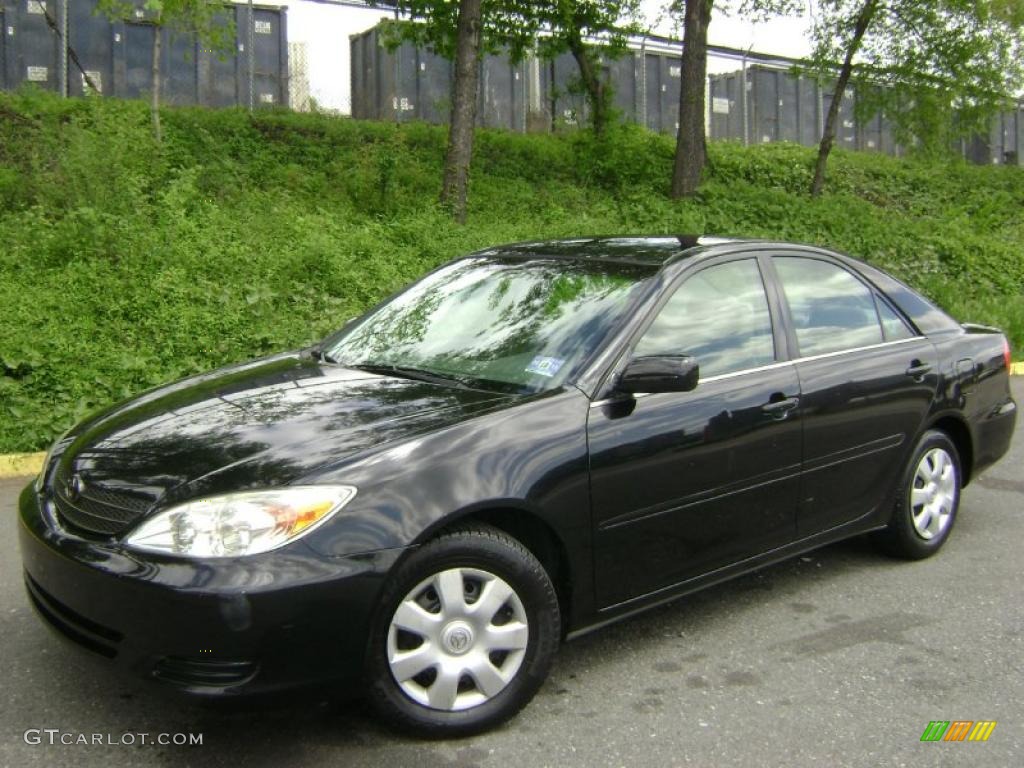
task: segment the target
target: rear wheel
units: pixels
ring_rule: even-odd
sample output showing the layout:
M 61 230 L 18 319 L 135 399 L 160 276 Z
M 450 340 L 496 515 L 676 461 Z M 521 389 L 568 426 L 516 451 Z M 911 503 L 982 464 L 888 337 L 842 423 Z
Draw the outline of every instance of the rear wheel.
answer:
M 931 429 L 922 436 L 906 469 L 890 523 L 880 535 L 880 540 L 886 550 L 897 556 L 912 559 L 920 559 L 930 556 L 939 550 L 950 534 L 958 511 L 961 483 L 961 465 L 956 447 L 944 432 Z
M 475 733 L 508 719 L 529 702 L 546 677 L 560 638 L 560 620 L 557 596 L 541 563 L 519 542 L 499 530 L 486 526 L 476 526 L 444 534 L 412 553 L 388 584 L 371 634 L 367 657 L 370 698 L 377 709 L 392 723 L 417 734 L 442 737 Z

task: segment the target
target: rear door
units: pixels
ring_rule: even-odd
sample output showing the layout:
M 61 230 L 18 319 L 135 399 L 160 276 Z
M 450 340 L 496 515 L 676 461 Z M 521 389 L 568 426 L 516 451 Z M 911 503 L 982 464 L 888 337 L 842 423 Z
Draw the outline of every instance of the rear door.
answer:
M 800 382 L 804 448 L 804 467 L 798 525 L 800 539 L 852 522 L 892 502 L 891 493 L 936 393 L 939 362 L 932 342 L 919 335 L 876 289 L 840 262 L 824 256 L 778 254 L 771 260 L 790 319 L 790 344 L 796 351 L 796 368 Z
M 794 364 L 785 361 L 785 338 L 774 333 L 771 308 L 775 294 L 767 291 L 757 257 L 749 256 L 711 264 L 687 275 L 660 309 L 629 355 L 690 354 L 701 366 L 699 384 L 692 392 L 652 394 L 593 403 L 588 419 L 592 503 L 595 525 L 595 564 L 597 599 L 603 608 L 661 590 L 792 541 L 795 535 L 801 443 L 798 381 Z

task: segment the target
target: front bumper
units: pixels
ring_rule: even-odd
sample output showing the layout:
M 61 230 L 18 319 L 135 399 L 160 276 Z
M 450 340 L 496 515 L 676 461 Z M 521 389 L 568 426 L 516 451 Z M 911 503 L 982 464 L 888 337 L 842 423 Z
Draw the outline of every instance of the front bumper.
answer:
M 345 557 L 325 558 L 298 541 L 275 552 L 230 560 L 195 561 L 131 552 L 119 544 L 85 540 L 62 529 L 49 502 L 29 485 L 19 499 L 19 538 L 29 599 L 46 622 L 67 639 L 133 673 L 190 693 L 211 696 L 254 694 L 322 684 L 347 685 L 356 679 L 361 671 L 369 621 L 384 578 L 403 550 L 389 550 Z

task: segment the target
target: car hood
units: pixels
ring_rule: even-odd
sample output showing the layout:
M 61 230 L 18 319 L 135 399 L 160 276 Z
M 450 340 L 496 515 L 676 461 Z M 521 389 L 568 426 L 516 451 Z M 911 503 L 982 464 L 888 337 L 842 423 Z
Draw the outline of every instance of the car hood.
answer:
M 65 486 L 73 477 L 95 494 L 127 494 L 149 507 L 217 493 L 295 483 L 311 471 L 424 432 L 440 428 L 518 399 L 514 396 L 372 374 L 318 362 L 299 354 L 288 354 L 216 371 L 159 388 L 111 409 L 75 429 L 59 461 L 54 482 Z

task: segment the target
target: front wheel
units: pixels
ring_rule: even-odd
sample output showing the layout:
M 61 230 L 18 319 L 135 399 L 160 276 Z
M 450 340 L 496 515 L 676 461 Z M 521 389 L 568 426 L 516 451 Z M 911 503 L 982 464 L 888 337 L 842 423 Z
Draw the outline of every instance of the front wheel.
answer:
M 961 467 L 959 454 L 954 444 L 943 431 L 930 430 L 923 435 L 912 455 L 899 490 L 891 521 L 879 538 L 884 548 L 893 555 L 909 559 L 922 559 L 938 551 L 951 533 L 958 512 L 961 484 Z
M 548 674 L 560 637 L 560 616 L 556 592 L 543 566 L 523 545 L 503 532 L 488 526 L 476 526 L 447 533 L 421 546 L 400 567 L 386 587 L 370 638 L 366 662 L 371 702 L 389 722 L 420 735 L 439 737 L 465 735 L 487 729 L 515 715 L 534 695 Z

